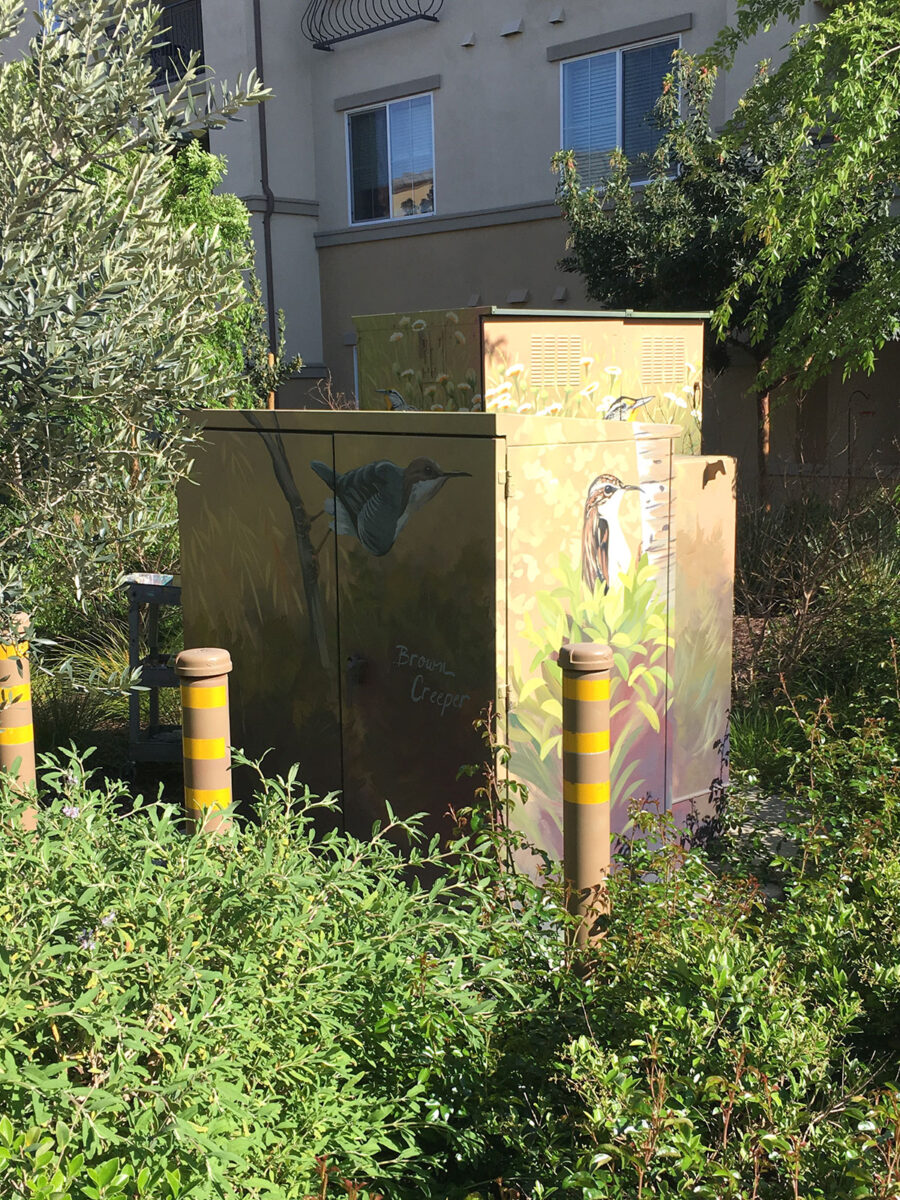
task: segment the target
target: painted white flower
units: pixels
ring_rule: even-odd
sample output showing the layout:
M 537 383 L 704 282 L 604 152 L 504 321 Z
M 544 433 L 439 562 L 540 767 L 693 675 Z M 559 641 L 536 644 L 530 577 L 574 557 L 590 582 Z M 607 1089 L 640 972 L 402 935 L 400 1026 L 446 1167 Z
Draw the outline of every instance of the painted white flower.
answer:
M 687 401 L 683 398 L 677 395 L 673 395 L 672 397 L 676 406 L 683 409 L 687 409 L 688 405 Z
M 520 363 L 515 363 L 507 368 L 504 373 L 507 378 L 513 378 L 522 375 L 525 371 L 525 366 Z
M 514 407 L 514 402 L 512 398 L 509 394 L 506 394 L 497 398 L 496 407 L 499 410 L 506 410 Z
M 439 412 L 444 410 L 444 405 L 437 403 L 431 405 L 431 411 Z
M 617 366 L 608 366 L 604 368 L 604 369 L 607 374 L 614 378 L 619 377 L 622 373 L 621 369 Z
M 457 313 L 453 311 L 447 311 L 445 314 L 445 319 L 455 324 L 459 324 L 459 317 Z
M 413 368 L 407 368 L 401 372 L 401 378 L 408 379 L 414 378 L 415 372 Z
M 396 343 L 403 339 L 404 335 L 402 331 L 397 331 L 390 335 L 389 341 L 392 343 Z
M 693 396 L 694 390 L 694 384 L 684 384 L 681 390 L 689 395 Z
M 472 407 L 473 411 L 478 411 L 482 409 L 483 405 L 483 396 L 479 393 L 475 393 L 472 398 Z
M 402 327 L 410 324 L 411 318 L 405 315 L 400 318 L 397 324 Z
M 585 386 L 580 392 L 579 395 L 586 397 L 588 397 L 598 390 L 599 386 L 599 381 L 592 381 Z
M 702 424 L 702 412 L 700 408 L 694 408 L 691 410 L 691 414 L 698 424 Z
M 555 415 L 562 412 L 562 404 L 559 400 L 555 400 L 547 406 L 546 412 L 551 415 Z
M 413 331 L 420 332 L 426 329 L 427 325 L 425 321 L 421 319 L 418 319 L 414 322 L 413 322 L 411 327 Z
M 466 344 L 466 339 L 465 334 L 460 330 L 458 329 L 454 331 L 454 337 L 457 342 L 462 345 Z
M 439 385 L 444 385 L 450 381 L 450 377 L 447 373 L 443 373 L 438 376 L 435 382 Z
M 669 391 L 663 393 L 663 397 L 669 400 L 674 403 L 679 404 L 682 402 L 680 397 L 674 393 Z
M 587 368 L 593 365 L 594 361 L 593 357 L 589 356 L 583 356 L 579 361 L 579 365 L 583 366 Z
M 525 401 L 519 405 L 517 411 L 520 413 L 533 412 L 535 405 L 530 401 Z
M 686 360 L 685 361 L 685 366 L 688 371 L 693 374 L 697 372 L 697 369 L 694 364 Z
M 510 384 L 502 384 L 487 390 L 485 394 L 488 398 L 498 397 L 501 395 L 508 395 L 510 392 Z

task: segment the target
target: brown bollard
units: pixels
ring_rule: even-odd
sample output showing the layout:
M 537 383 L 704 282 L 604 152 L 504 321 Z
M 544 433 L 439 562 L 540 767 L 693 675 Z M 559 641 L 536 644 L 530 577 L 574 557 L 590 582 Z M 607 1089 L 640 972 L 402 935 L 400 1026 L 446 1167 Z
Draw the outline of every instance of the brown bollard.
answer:
M 614 659 L 611 648 L 602 644 L 583 643 L 562 646 L 559 656 L 563 684 L 564 872 L 570 895 L 570 911 L 583 917 L 575 939 L 580 945 L 590 940 L 591 915 L 606 910 L 604 893 L 597 890 L 605 884 L 610 869 L 610 736 L 609 713 L 610 674 Z
M 194 829 L 210 833 L 223 832 L 230 827 L 230 820 L 222 814 L 232 803 L 229 707 L 228 702 L 228 673 L 233 669 L 229 652 L 218 648 L 183 649 L 175 658 L 175 669 L 181 681 L 185 799 L 186 810 Z
M 25 798 L 36 796 L 36 773 L 28 641 L 11 640 L 0 644 L 0 769 L 14 778 L 16 791 Z M 27 830 L 36 830 L 38 810 L 34 804 L 26 803 L 22 810 L 22 826 Z M 17 640 L 28 628 L 28 617 L 24 614 L 13 614 L 13 627 L 7 634 Z

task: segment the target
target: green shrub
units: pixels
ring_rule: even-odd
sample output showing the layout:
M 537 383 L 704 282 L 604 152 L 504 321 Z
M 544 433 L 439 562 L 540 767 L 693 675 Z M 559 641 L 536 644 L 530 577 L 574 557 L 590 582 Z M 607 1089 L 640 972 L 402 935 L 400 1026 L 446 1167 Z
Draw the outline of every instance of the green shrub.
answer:
M 72 1149 L 92 1168 L 114 1157 L 129 1162 L 151 1195 L 165 1194 L 165 1171 L 180 1171 L 183 1196 L 303 1196 L 319 1187 L 318 1163 L 326 1159 L 343 1175 L 423 1191 L 427 1177 L 469 1171 L 491 1152 L 490 1080 L 504 1030 L 525 1029 L 558 1004 L 556 972 L 562 958 L 557 908 L 548 894 L 524 922 L 512 888 L 502 892 L 474 846 L 464 866 L 425 885 L 415 877 L 440 865 L 435 849 L 400 853 L 401 824 L 377 831 L 367 844 L 336 834 L 314 840 L 312 800 L 294 779 L 264 783 L 257 818 L 214 840 L 184 835 L 174 809 L 138 800 L 126 815 L 118 785 L 93 788 L 74 752 L 43 777 L 57 795 L 42 813 L 38 839 L 16 827 L 12 797 L 4 796 L 0 908 L 7 934 L 0 960 L 4 996 L 0 1004 L 0 1106 L 19 1131 L 69 1129 Z
M 542 888 L 509 867 L 509 851 L 524 851 L 497 827 L 496 779 L 459 819 L 467 834 L 451 858 L 432 848 L 397 847 L 413 831 L 397 823 L 363 843 L 338 833 L 315 837 L 313 801 L 294 779 L 261 782 L 258 818 L 211 840 L 184 835 L 175 810 L 92 785 L 74 753 L 44 773 L 50 797 L 36 838 L 18 828 L 11 797 L 4 798 L 0 911 L 8 934 L 0 960 L 0 1107 L 12 1124 L 0 1129 L 0 1195 L 42 1196 L 59 1170 L 59 1191 L 74 1200 L 98 1200 L 98 1170 L 121 1197 L 261 1198 L 380 1194 L 401 1200 L 566 1197 L 570 1200 L 699 1197 L 745 1200 L 893 1198 L 900 1194 L 897 1034 L 900 1027 L 900 769 L 890 724 L 876 719 L 838 729 L 823 705 L 811 719 L 793 713 L 797 748 L 780 758 L 788 850 L 767 857 L 727 820 L 716 861 L 685 847 L 670 819 L 639 811 L 609 887 L 611 911 L 598 919 L 596 944 L 582 953 L 570 949 L 561 891 L 551 863 Z M 770 883 L 763 891 L 747 865 L 754 862 Z

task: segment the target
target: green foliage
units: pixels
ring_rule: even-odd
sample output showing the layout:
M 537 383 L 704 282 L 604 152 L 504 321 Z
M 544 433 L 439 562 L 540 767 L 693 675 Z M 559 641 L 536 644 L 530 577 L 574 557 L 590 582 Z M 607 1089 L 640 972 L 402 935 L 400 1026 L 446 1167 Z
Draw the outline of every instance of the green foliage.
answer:
M 773 340 L 772 308 L 792 279 L 801 274 L 789 318 L 777 331 L 768 370 L 770 377 L 797 372 L 804 387 L 841 362 L 846 375 L 855 370 L 873 371 L 878 351 L 900 331 L 900 234 L 893 203 L 900 164 L 900 152 L 893 134 L 900 97 L 900 10 L 876 0 L 857 0 L 834 5 L 817 24 L 801 26 L 792 37 L 787 60 L 743 97 L 723 143 L 759 156 L 774 142 L 779 155 L 766 157 L 765 167 L 745 203 L 747 262 L 726 291 L 713 321 L 720 333 L 733 325 L 738 310 L 754 344 Z M 796 21 L 800 5 L 769 0 L 747 0 L 739 9 L 737 26 L 721 36 L 716 52 L 726 62 L 739 41 L 783 12 Z M 744 317 L 747 296 L 753 301 Z
M 183 836 L 175 810 L 138 800 L 127 814 L 117 785 L 92 788 L 79 761 L 70 754 L 44 780 L 56 797 L 42 815 L 38 841 L 17 828 L 11 796 L 4 798 L 0 909 L 8 933 L 0 960 L 4 983 L 0 1005 L 1 1104 L 16 1129 L 69 1130 L 71 1150 L 93 1169 L 115 1157 L 148 1174 L 147 1194 L 165 1195 L 164 1171 L 179 1171 L 183 1196 L 303 1196 L 317 1188 L 317 1163 L 326 1157 L 347 1175 L 421 1188 L 429 1172 L 451 1173 L 484 1157 L 491 1133 L 496 1041 L 555 1024 L 559 1006 L 559 914 L 550 894 L 543 899 L 525 879 L 501 890 L 486 851 L 474 837 L 464 866 L 430 886 L 415 883 L 416 872 L 440 865 L 433 851 L 403 855 L 392 841 L 405 833 L 400 824 L 377 832 L 367 845 L 335 834 L 314 842 L 310 797 L 291 780 L 266 783 L 255 821 L 213 841 Z M 522 902 L 527 899 L 534 916 L 522 921 Z
M 686 847 L 670 819 L 636 811 L 593 946 L 576 952 L 553 864 L 542 863 L 543 888 L 510 866 L 528 847 L 504 828 L 505 791 L 503 747 L 470 808 L 458 814 L 466 838 L 449 854 L 398 847 L 413 831 L 397 822 L 365 844 L 340 834 L 313 835 L 314 802 L 294 779 L 261 781 L 257 818 L 213 839 L 184 835 L 174 809 L 92 784 L 74 753 L 48 769 L 38 837 L 22 831 L 8 788 L 0 801 L 0 910 L 7 933 L 0 959 L 0 1110 L 0 1194 L 46 1198 L 295 1197 L 384 1194 L 404 1200 L 534 1196 L 592 1200 L 704 1196 L 717 1200 L 896 1196 L 900 1185 L 900 1095 L 897 1090 L 896 1032 L 900 1024 L 900 786 L 896 741 L 883 718 L 836 725 L 826 705 L 809 717 L 793 711 L 795 750 L 782 749 L 781 785 L 788 794 L 779 849 L 747 841 L 740 802 L 726 816 L 715 860 Z
M 897 495 L 886 489 L 831 503 L 810 496 L 770 511 L 745 505 L 739 515 L 737 546 L 736 597 L 739 642 L 738 695 L 742 700 L 752 695 L 773 696 L 784 685 L 792 692 L 811 696 L 832 695 L 844 705 L 855 698 L 881 710 L 884 696 L 894 696 L 892 648 L 900 645 L 900 513 Z
M 0 545 L 4 576 L 15 566 L 25 578 L 35 548 L 57 567 L 47 591 L 61 586 L 61 574 L 80 601 L 108 590 L 123 559 L 139 567 L 143 549 L 168 536 L 173 514 L 165 502 L 189 467 L 193 438 L 177 415 L 185 405 L 215 402 L 234 388 L 234 374 L 201 361 L 204 342 L 245 299 L 240 258 L 215 227 L 200 233 L 169 220 L 165 205 L 173 175 L 173 151 L 187 135 L 220 123 L 265 94 L 252 77 L 234 89 L 201 90 L 195 61 L 169 92 L 155 92 L 150 53 L 162 11 L 139 0 L 86 0 L 73 5 L 60 0 L 23 55 L 7 54 L 0 67 L 0 236 L 3 246 L 0 289 L 4 334 L 0 348 L 0 440 L 3 457 Z M 6 42 L 25 16 L 17 0 L 0 0 L 0 33 Z
M 236 195 L 213 191 L 225 178 L 227 160 L 204 151 L 196 140 L 192 140 L 177 154 L 163 209 L 178 226 L 192 230 L 201 241 L 215 235 L 233 258 L 236 284 L 246 282 L 245 298 L 230 315 L 222 317 L 198 348 L 199 358 L 211 376 L 219 375 L 235 380 L 233 395 L 221 395 L 218 400 L 242 407 L 265 407 L 270 392 L 276 390 L 302 366 L 299 355 L 287 361 L 284 356 L 284 313 L 278 312 L 279 341 L 277 346 L 269 346 L 268 319 L 262 300 L 258 277 L 247 269 L 253 260 L 249 209 Z M 275 361 L 269 362 L 270 350 Z

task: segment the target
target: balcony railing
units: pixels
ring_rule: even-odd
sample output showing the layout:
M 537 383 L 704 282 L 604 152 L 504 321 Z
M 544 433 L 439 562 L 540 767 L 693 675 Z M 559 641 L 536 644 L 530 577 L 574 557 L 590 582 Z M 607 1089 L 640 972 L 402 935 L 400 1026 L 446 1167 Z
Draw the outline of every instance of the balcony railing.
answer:
M 334 44 L 370 33 L 420 20 L 436 22 L 444 0 L 310 0 L 301 22 L 303 33 L 316 49 L 331 50 Z
M 174 0 L 170 3 L 164 3 L 164 10 L 160 23 L 161 36 L 151 52 L 151 61 L 155 71 L 157 85 L 164 85 L 180 78 L 191 55 L 196 52 L 203 56 L 203 46 L 201 7 L 201 0 Z

